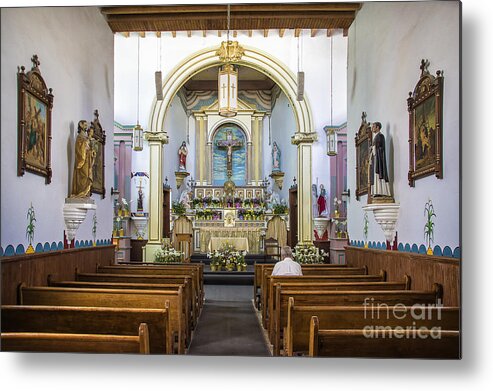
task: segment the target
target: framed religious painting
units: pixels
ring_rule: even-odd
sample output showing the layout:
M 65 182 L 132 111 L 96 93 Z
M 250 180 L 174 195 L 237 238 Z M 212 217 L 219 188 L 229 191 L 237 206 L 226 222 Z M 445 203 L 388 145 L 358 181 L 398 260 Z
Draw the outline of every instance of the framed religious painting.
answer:
M 362 114 L 362 121 L 355 138 L 356 154 L 356 198 L 358 201 L 360 196 L 368 193 L 368 184 L 369 178 L 368 174 L 369 166 L 369 155 L 372 142 L 372 136 L 371 127 L 366 118 L 367 116 L 364 111 Z
M 409 92 L 409 98 L 407 99 L 409 116 L 409 165 L 408 180 L 411 187 L 415 186 L 415 180 L 431 175 L 435 175 L 439 179 L 443 178 L 443 155 L 442 151 L 443 137 L 442 121 L 443 101 L 443 71 L 437 71 L 435 76 L 428 71 L 429 61 L 423 59 L 421 62 L 421 75 L 419 80 L 415 87 L 413 92 Z
M 52 172 L 51 163 L 51 117 L 53 105 L 53 101 L 52 88 L 48 89 L 39 69 L 40 63 L 36 54 L 31 59 L 32 63 L 32 67 L 29 72 L 25 73 L 25 67 L 21 66 L 17 74 L 18 88 L 18 159 L 17 176 L 23 176 L 26 171 L 45 177 L 45 184 L 51 183 Z
M 103 199 L 105 198 L 105 143 L 106 139 L 105 132 L 102 127 L 99 120 L 99 114 L 97 109 L 94 112 L 95 119 L 91 122 L 91 126 L 94 130 L 93 136 L 91 141 L 93 150 L 95 151 L 95 158 L 93 166 L 93 181 L 91 189 L 91 193 L 101 194 Z

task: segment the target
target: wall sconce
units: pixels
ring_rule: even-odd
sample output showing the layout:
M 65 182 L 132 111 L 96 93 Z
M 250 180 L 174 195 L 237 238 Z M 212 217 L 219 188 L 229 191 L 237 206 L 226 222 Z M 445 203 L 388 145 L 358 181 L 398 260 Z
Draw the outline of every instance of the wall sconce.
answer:
M 350 189 L 348 189 L 344 190 L 341 194 L 341 198 L 343 202 L 348 202 L 350 198 Z

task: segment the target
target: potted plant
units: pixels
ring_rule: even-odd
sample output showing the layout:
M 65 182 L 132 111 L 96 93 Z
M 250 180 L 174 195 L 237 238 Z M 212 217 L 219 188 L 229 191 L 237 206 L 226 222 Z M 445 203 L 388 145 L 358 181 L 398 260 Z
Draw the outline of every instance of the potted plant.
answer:
M 31 202 L 31 205 L 27 213 L 28 224 L 26 228 L 26 236 L 29 242 L 29 245 L 26 251 L 27 254 L 34 253 L 35 251 L 32 245 L 34 238 L 35 227 L 34 222 L 36 221 L 34 208 Z
M 301 264 L 318 264 L 323 263 L 323 258 L 329 255 L 325 251 L 318 248 L 314 246 L 304 246 L 296 245 L 294 249 L 295 250 L 294 255 L 294 260 Z
M 365 212 L 364 217 L 364 224 L 363 231 L 365 239 L 365 241 L 364 248 L 368 248 L 368 241 L 367 243 L 368 231 L 369 221 L 367 212 Z
M 434 207 L 430 198 L 425 205 L 424 214 L 427 220 L 424 227 L 424 236 L 428 246 L 427 249 L 427 255 L 433 255 L 433 251 L 431 247 L 433 243 L 434 239 L 434 228 L 435 224 L 433 218 L 437 216 L 434 212 Z
M 172 212 L 179 216 L 181 216 L 185 214 L 186 212 L 186 207 L 184 203 L 179 201 L 173 201 L 172 206 Z

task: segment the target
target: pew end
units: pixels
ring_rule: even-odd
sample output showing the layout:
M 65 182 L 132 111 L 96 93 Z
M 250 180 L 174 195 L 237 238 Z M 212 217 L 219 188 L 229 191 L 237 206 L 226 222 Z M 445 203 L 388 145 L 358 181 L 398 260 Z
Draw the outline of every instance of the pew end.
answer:
M 317 316 L 312 316 L 310 322 L 310 330 L 309 351 L 309 355 L 310 357 L 314 357 L 318 356 L 318 341 L 319 325 L 319 321 Z

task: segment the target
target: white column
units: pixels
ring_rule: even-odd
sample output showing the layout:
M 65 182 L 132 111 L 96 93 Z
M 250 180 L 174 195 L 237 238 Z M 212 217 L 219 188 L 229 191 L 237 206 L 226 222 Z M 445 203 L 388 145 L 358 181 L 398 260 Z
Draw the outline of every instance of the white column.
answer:
M 144 262 L 154 262 L 154 252 L 161 247 L 161 242 L 163 234 L 163 223 L 162 219 L 163 213 L 163 192 L 162 188 L 163 180 L 163 144 L 168 144 L 168 137 L 166 132 L 145 132 L 145 139 L 149 142 L 150 160 L 149 185 L 149 211 L 148 234 L 148 241 L 143 250 L 143 256 Z
M 317 138 L 317 133 L 297 133 L 292 138 L 292 144 L 297 145 L 297 177 L 298 189 L 297 193 L 298 209 L 298 244 L 306 246 L 313 246 L 312 219 L 312 199 L 311 195 L 312 175 L 312 144 Z

